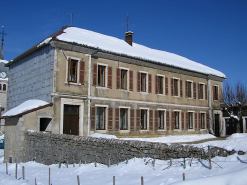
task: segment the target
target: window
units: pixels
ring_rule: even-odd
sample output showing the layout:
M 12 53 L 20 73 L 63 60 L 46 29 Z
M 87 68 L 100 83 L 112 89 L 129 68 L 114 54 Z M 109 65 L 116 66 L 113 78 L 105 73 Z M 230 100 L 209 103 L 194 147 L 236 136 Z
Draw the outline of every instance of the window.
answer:
M 52 119 L 53 118 L 40 118 L 39 122 L 40 124 L 40 131 L 50 131 L 50 128 L 49 130 L 48 126 L 50 123 Z
M 201 113 L 201 128 L 204 129 L 205 129 L 205 113 Z
M 165 79 L 161 76 L 158 76 L 158 94 L 163 94 L 164 93 L 163 90 L 164 92 L 163 88 L 164 90 L 163 83 L 164 85 L 163 79 Z
M 213 98 L 214 100 L 218 100 L 218 86 L 213 86 Z
M 146 87 L 147 81 L 146 77 L 147 79 L 147 74 L 145 73 L 141 73 L 141 92 L 146 92 L 146 88 L 147 89 Z
M 179 80 L 178 79 L 174 79 L 174 96 L 179 96 L 179 86 L 178 83 L 179 85 Z
M 7 87 L 6 84 L 3 84 L 3 91 L 6 91 Z
M 122 69 L 121 70 L 121 89 L 127 90 L 127 72 L 129 71 Z
M 120 130 L 128 130 L 128 109 L 126 108 L 120 108 Z
M 180 117 L 180 112 L 176 111 L 174 112 L 175 116 L 175 129 L 179 129 Z
M 199 88 L 198 91 L 198 99 L 204 99 L 204 84 L 199 84 L 198 87 Z
M 96 120 L 96 130 L 105 130 L 106 116 L 106 107 L 97 107 Z
M 78 60 L 70 59 L 69 58 L 68 71 L 68 82 L 73 82 L 77 83 L 77 72 Z
M 105 87 L 105 71 L 106 67 L 104 66 L 98 65 L 98 86 Z
M 159 111 L 158 114 L 158 129 L 164 129 L 164 111 Z
M 191 81 L 187 81 L 187 96 L 188 98 L 192 98 L 193 86 Z
M 193 129 L 193 112 L 189 112 L 189 129 Z
M 0 84 L 0 90 L 2 90 L 2 84 Z
M 143 110 L 142 108 L 141 113 L 141 129 L 147 129 L 147 110 Z

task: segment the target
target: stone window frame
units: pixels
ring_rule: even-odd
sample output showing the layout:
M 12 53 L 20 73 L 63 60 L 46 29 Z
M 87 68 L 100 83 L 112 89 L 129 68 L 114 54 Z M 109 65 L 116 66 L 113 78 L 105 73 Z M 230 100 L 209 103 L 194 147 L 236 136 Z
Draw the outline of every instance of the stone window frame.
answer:
M 205 89 L 206 91 L 205 87 L 205 83 L 201 82 L 197 83 L 199 84 L 199 89 L 200 88 L 200 85 L 203 85 L 203 91 L 202 93 L 200 89 L 200 96 L 201 96 L 201 93 L 203 97 L 201 97 L 198 96 L 198 99 L 201 100 L 205 100 Z M 198 92 L 199 90 L 198 88 Z
M 99 104 L 95 104 L 96 111 L 95 116 L 95 132 L 100 133 L 106 133 L 108 130 L 108 110 L 109 106 L 107 105 Z M 97 130 L 96 127 L 97 121 L 96 123 L 97 119 L 97 107 L 104 107 L 105 109 L 105 129 L 103 130 Z
M 192 114 L 192 119 L 193 123 L 191 124 L 193 124 L 191 129 L 190 126 L 190 116 L 188 119 L 189 123 L 188 124 L 188 131 L 194 131 L 195 129 L 196 122 L 195 121 L 195 111 L 188 110 L 187 112 L 189 117 L 190 115 L 188 114 L 192 113 L 193 115 Z M 186 118 L 186 120 L 187 120 L 187 119 Z
M 118 90 L 125 91 L 129 91 L 130 83 L 129 85 L 130 78 L 129 73 L 130 69 L 128 68 L 123 67 L 119 67 L 120 71 L 120 89 Z M 123 70 L 127 71 L 127 77 L 126 81 L 127 79 L 127 85 L 126 83 L 127 87 L 128 88 L 124 89 L 122 87 L 122 80 L 121 71 Z
M 162 77 L 163 83 L 163 93 L 159 93 L 159 82 L 158 85 L 158 94 L 156 95 L 162 95 L 166 96 L 165 93 L 165 86 L 166 86 L 165 82 L 165 78 L 166 76 L 161 74 L 157 74 L 158 77 Z
M 180 78 L 174 77 L 172 77 L 173 81 L 173 97 L 180 97 Z M 177 80 L 177 90 L 178 94 L 176 96 L 175 93 L 175 81 L 173 80 Z
M 167 125 L 166 120 L 166 109 L 163 109 L 157 108 L 157 111 L 163 111 L 164 116 L 163 114 L 164 118 L 164 121 L 163 125 L 164 123 L 164 128 L 163 129 L 159 129 L 159 127 L 157 131 L 163 131 L 168 130 L 166 129 L 167 127 L 166 123 Z
M 190 93 L 188 92 L 187 94 L 187 97 L 188 99 L 193 99 L 194 97 L 193 97 L 193 81 L 192 80 L 186 80 L 186 82 L 191 83 L 191 88 L 190 88 L 190 91 L 191 91 L 191 97 L 188 97 L 188 93 Z M 189 90 L 188 90 L 189 91 Z
M 207 126 L 206 120 L 207 122 L 206 115 L 207 113 L 204 111 L 200 111 L 201 122 L 202 122 L 202 119 L 201 114 L 204 114 L 204 124 L 205 128 L 202 128 L 202 127 L 201 123 L 199 123 L 200 125 L 201 130 L 207 130 L 208 129 Z
M 97 63 L 97 81 L 96 88 L 104 88 L 104 89 L 108 88 L 108 64 L 102 63 Z M 99 66 L 104 66 L 105 68 L 105 73 L 104 78 L 105 76 L 105 82 L 104 86 L 99 86 L 98 83 L 98 77 L 99 73 L 98 70 Z
M 182 111 L 180 110 L 175 109 L 174 111 L 173 109 L 174 115 L 174 131 L 180 131 L 181 129 L 181 125 L 182 127 L 181 123 L 182 125 L 181 114 Z M 176 122 L 175 117 L 175 112 L 179 112 L 179 128 L 176 128 L 175 125 L 176 125 L 175 120 Z
M 7 92 L 7 83 L 1 82 L 0 83 L 0 91 L 5 92 Z M 5 85 L 5 89 L 4 91 L 4 87 Z
M 45 131 L 48 132 L 52 132 L 51 126 L 52 120 L 53 122 L 54 117 L 50 116 L 38 116 L 37 126 L 37 130 L 40 132 L 41 132 L 40 129 L 40 119 L 43 118 L 50 118 L 51 120 L 48 126 L 49 126 L 50 130 L 51 131 Z
M 149 79 L 148 81 L 148 75 L 149 73 L 145 71 L 139 71 L 140 73 L 140 93 L 148 93 L 149 91 L 148 87 L 148 83 Z M 145 88 L 146 86 L 145 91 L 142 91 L 142 82 L 141 84 L 142 80 L 142 74 L 145 74 L 146 75 L 146 79 Z
M 130 131 L 130 107 L 124 106 L 120 106 L 118 107 L 119 109 L 119 131 L 117 132 L 122 133 L 129 133 Z M 128 123 L 128 129 L 126 130 L 121 130 L 120 127 L 120 121 L 121 117 L 120 119 L 121 114 L 120 113 L 120 109 L 128 109 L 128 121 L 127 119 Z
M 213 85 L 213 88 L 218 87 L 212 91 L 216 93 L 214 94 L 213 95 L 213 101 L 219 101 L 219 85 Z M 217 91 L 216 92 L 216 90 L 217 90 Z M 216 97 L 216 95 L 217 95 L 217 96 Z
M 142 110 L 146 110 L 147 112 L 147 128 L 145 129 L 141 129 L 141 127 L 139 131 L 140 133 L 145 132 L 149 132 L 150 131 L 149 124 L 149 112 L 150 108 L 146 107 L 139 107 L 140 111 Z M 140 113 L 140 128 L 141 126 L 141 111 Z

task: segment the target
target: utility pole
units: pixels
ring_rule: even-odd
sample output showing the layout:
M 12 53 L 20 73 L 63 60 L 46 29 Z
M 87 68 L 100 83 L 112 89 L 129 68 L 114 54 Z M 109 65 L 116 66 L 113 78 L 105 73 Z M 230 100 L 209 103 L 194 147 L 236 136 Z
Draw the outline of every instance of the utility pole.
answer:
M 5 33 L 4 34 L 4 26 L 2 26 L 3 30 L 2 32 L 0 32 L 1 35 L 2 33 L 2 39 L 1 48 L 0 59 L 2 59 L 3 61 L 4 57 L 3 55 L 4 41 L 4 35 L 8 35 Z

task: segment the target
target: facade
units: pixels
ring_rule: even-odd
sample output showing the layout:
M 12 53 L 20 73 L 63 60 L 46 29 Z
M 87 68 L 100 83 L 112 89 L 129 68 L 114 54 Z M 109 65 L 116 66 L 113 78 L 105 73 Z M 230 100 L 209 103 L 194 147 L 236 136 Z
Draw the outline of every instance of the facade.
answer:
M 49 116 L 50 120 L 48 126 L 53 134 L 69 134 L 87 136 L 97 133 L 113 134 L 119 137 L 149 137 L 173 134 L 189 134 L 212 133 L 221 137 L 222 114 L 218 102 L 222 92 L 222 82 L 227 78 L 220 72 L 177 55 L 151 49 L 132 43 L 132 32 L 126 33 L 126 42 L 122 40 L 77 28 L 65 27 L 8 63 L 10 77 L 7 106 L 9 110 L 30 99 L 38 99 L 54 104 L 49 109 Z M 35 118 L 36 122 L 31 129 L 39 131 L 43 130 L 37 123 L 46 116 L 43 112 L 41 116 L 37 113 Z M 73 41 L 74 35 L 79 37 Z M 29 130 L 28 126 L 24 129 Z

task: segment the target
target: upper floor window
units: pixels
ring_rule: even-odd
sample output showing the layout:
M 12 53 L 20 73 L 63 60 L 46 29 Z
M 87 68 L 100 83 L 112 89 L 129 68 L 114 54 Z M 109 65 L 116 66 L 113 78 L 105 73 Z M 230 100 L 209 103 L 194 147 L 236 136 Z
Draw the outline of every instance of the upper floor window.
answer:
M 214 85 L 213 88 L 213 100 L 219 100 L 219 98 L 218 89 L 219 89 L 217 85 Z
M 179 88 L 182 88 L 182 84 L 179 84 L 183 81 L 180 81 L 180 80 L 176 78 L 172 78 L 171 81 L 171 92 L 172 96 L 178 96 L 182 93 L 182 89 Z
M 98 65 L 98 86 L 105 87 L 105 79 L 106 67 L 104 66 Z
M 186 81 L 186 97 L 189 98 L 193 98 L 193 83 L 190 81 Z
M 204 96 L 205 92 L 204 94 L 205 89 L 204 88 L 204 84 L 199 83 L 198 86 L 198 99 L 204 99 Z
M 70 59 L 68 73 L 68 82 L 73 82 L 77 83 L 77 78 L 78 70 L 77 65 L 78 67 L 78 60 Z
M 147 74 L 145 73 L 141 73 L 141 92 L 146 92 L 147 87 L 146 83 L 147 85 Z
M 97 63 L 99 64 L 93 64 L 93 86 L 105 87 L 112 88 L 112 67 L 111 67 L 106 64 L 101 64 Z
M 3 91 L 6 91 L 7 89 L 7 85 L 5 84 L 3 84 Z
M 121 89 L 127 90 L 127 72 L 129 71 L 122 69 L 121 70 Z
M 68 62 L 67 69 L 68 69 L 67 76 L 67 82 L 75 83 L 79 83 L 84 84 L 84 78 L 85 66 L 85 62 L 81 60 L 74 58 L 68 58 Z

